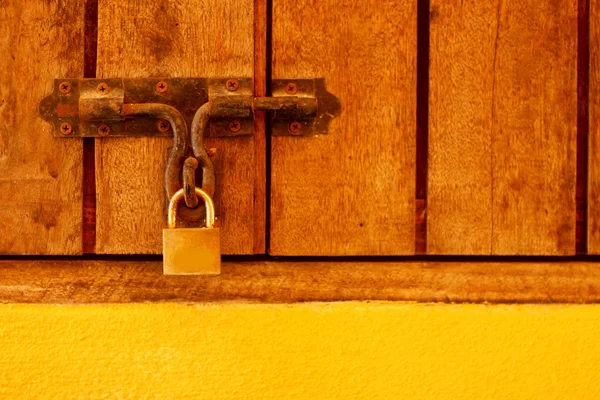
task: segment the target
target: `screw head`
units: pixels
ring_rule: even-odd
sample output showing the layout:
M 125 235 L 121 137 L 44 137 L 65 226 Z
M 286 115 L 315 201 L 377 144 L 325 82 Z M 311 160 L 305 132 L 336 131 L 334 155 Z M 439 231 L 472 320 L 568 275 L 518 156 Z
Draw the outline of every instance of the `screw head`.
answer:
M 110 131 L 110 127 L 109 126 L 105 124 L 101 124 L 98 128 L 98 134 L 101 136 L 105 136 L 109 135 Z
M 229 79 L 226 83 L 226 88 L 230 91 L 236 91 L 239 87 L 239 83 L 237 80 L 233 79 Z
M 294 83 L 290 82 L 285 86 L 285 90 L 287 94 L 293 95 L 297 93 L 297 85 Z
M 59 91 L 64 94 L 69 93 L 72 87 L 70 83 L 66 81 L 62 82 L 61 82 L 59 86 Z
M 164 81 L 159 81 L 156 85 L 156 91 L 160 93 L 164 93 L 167 92 L 168 88 L 168 84 Z
M 213 162 L 216 160 L 217 150 L 217 148 L 210 148 L 206 150 L 209 156 Z
M 236 120 L 232 120 L 234 121 L 230 121 L 228 126 L 230 131 L 233 132 L 237 132 L 241 129 L 241 125 L 240 121 Z
M 60 129 L 61 134 L 66 135 L 68 135 L 72 133 L 72 125 L 68 123 L 65 122 L 60 125 Z
M 100 83 L 97 87 L 97 92 L 102 95 L 105 95 L 109 93 L 111 91 L 106 83 Z
M 296 133 L 300 132 L 302 128 L 302 124 L 299 122 L 295 121 L 289 124 L 289 131 L 292 133 Z
M 196 158 L 192 157 L 188 157 L 184 162 L 184 166 L 188 168 L 195 169 L 193 170 L 197 169 L 199 164 Z
M 169 121 L 165 120 L 161 120 L 157 122 L 157 127 L 160 132 L 166 132 L 170 130 L 171 126 Z

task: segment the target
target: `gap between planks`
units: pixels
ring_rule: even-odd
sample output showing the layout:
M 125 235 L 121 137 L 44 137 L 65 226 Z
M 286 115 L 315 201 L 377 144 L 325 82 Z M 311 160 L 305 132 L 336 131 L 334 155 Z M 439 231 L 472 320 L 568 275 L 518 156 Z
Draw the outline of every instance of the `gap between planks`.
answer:
M 83 176 L 82 191 L 83 189 L 82 250 L 82 254 L 91 254 L 95 253 L 96 240 L 96 200 L 95 159 L 95 139 L 91 138 L 83 138 Z M 98 0 L 86 0 L 85 4 L 84 53 L 84 78 L 96 78 L 97 54 L 98 28 Z

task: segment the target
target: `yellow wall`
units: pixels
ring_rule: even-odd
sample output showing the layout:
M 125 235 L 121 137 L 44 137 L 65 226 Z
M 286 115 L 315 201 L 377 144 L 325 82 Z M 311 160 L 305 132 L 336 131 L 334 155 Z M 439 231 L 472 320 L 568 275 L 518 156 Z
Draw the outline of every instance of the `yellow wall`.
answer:
M 291 304 L 289 305 L 180 305 L 176 304 L 93 306 L 0 305 L 0 399 L 70 399 L 79 398 L 102 399 L 384 399 L 600 399 L 600 306 L 537 306 L 431 305 L 396 303 Z

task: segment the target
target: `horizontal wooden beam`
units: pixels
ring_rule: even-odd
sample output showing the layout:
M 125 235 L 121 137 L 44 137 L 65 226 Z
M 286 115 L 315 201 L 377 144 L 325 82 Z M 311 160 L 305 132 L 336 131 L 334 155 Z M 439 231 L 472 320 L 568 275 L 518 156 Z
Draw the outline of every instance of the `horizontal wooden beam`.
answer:
M 600 263 L 583 261 L 559 262 L 491 262 L 337 261 L 260 261 L 224 262 L 221 275 L 216 277 L 183 277 L 163 276 L 161 261 L 51 260 L 1 260 L 0 265 L 0 303 L 41 303 L 64 304 L 153 302 L 226 302 L 287 303 L 317 301 L 385 300 L 390 301 L 522 303 L 595 303 L 600 301 Z

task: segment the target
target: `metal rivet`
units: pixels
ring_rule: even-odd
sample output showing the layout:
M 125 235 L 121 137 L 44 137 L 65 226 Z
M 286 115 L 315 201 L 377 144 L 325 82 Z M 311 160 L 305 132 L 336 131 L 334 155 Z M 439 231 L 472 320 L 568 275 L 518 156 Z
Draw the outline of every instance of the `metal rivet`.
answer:
M 60 125 L 60 130 L 61 134 L 66 135 L 68 135 L 72 133 L 72 125 L 68 123 L 65 122 Z
M 161 120 L 157 122 L 157 127 L 160 132 L 166 132 L 170 130 L 171 126 L 168 120 Z
M 232 132 L 238 132 L 241 128 L 241 124 L 238 120 L 234 120 L 230 122 L 229 123 L 229 130 Z
M 65 82 L 61 82 L 59 86 L 59 91 L 64 94 L 69 93 L 71 89 L 72 85 L 68 82 L 64 81 Z
M 109 93 L 111 91 L 106 83 L 100 83 L 97 87 L 97 92 L 102 95 L 105 95 Z
M 297 93 L 297 86 L 295 83 L 291 83 L 291 82 L 286 85 L 285 90 L 287 94 L 293 95 Z
M 235 91 L 239 88 L 239 84 L 237 80 L 233 79 L 229 79 L 226 83 L 226 88 L 231 91 Z
M 209 156 L 213 162 L 216 160 L 217 150 L 217 148 L 210 148 L 206 150 Z
M 110 131 L 110 127 L 109 126 L 105 124 L 101 124 L 98 128 L 98 134 L 101 136 L 105 136 L 109 135 Z
M 289 131 L 292 133 L 299 133 L 302 128 L 302 124 L 296 121 L 293 122 L 289 124 Z
M 168 88 L 168 84 L 164 81 L 159 81 L 156 85 L 156 91 L 160 93 L 164 93 L 167 92 Z

